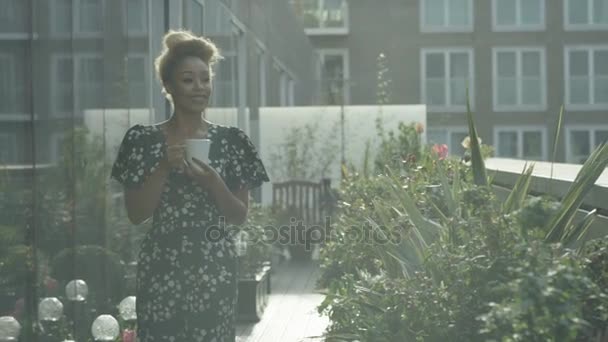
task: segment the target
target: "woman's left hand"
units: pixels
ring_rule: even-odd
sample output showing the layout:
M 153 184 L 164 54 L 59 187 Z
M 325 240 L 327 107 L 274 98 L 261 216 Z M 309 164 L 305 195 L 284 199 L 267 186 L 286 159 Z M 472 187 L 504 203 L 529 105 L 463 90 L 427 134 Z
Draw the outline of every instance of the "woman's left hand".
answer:
M 206 188 L 208 188 L 212 186 L 221 180 L 221 176 L 211 167 L 202 161 L 196 158 L 192 158 L 192 161 L 186 161 L 185 172 L 192 178 L 200 185 Z

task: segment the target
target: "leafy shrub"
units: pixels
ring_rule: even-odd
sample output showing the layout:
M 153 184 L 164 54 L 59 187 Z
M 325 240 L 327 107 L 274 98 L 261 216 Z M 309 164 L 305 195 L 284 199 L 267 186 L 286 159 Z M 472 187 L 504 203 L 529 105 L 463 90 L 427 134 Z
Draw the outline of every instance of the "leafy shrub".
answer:
M 270 208 L 264 207 L 260 204 L 255 202 L 250 202 L 247 220 L 242 229 L 237 230 L 247 233 L 243 238 L 246 243 L 246 250 L 244 255 L 239 256 L 238 260 L 239 266 L 239 278 L 248 278 L 253 277 L 256 273 L 260 271 L 264 263 L 271 260 L 271 244 L 266 240 L 265 231 L 265 227 L 275 227 L 276 221 L 272 213 Z

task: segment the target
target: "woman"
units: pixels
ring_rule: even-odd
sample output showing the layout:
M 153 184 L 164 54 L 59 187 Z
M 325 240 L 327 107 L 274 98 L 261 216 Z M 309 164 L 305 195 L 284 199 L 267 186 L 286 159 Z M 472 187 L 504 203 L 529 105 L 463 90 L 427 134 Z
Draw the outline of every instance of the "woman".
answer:
M 210 238 L 209 227 L 217 228 L 222 221 L 231 224 L 240 224 L 245 221 L 248 207 L 249 190 L 269 180 L 264 167 L 253 144 L 241 129 L 214 124 L 203 118 L 211 93 L 211 68 L 220 57 L 214 43 L 185 31 L 171 31 L 165 35 L 163 52 L 155 61 L 157 74 L 163 86 L 163 91 L 173 104 L 174 114 L 165 122 L 149 126 L 137 125 L 129 129 L 124 138 L 112 171 L 112 177 L 123 184 L 129 219 L 136 225 L 153 216 L 153 226 L 143 239 L 138 263 L 137 294 L 138 337 L 141 342 L 162 341 L 235 341 L 235 312 L 237 288 L 235 247 L 232 238 L 225 234 L 219 238 Z M 186 161 L 184 141 L 191 138 L 207 138 L 211 140 L 208 165 L 197 159 Z

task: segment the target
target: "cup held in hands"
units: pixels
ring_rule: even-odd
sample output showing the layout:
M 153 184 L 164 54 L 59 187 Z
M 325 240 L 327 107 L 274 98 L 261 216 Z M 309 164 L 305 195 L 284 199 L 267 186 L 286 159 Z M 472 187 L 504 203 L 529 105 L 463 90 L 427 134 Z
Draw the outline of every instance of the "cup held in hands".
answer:
M 208 139 L 186 139 L 186 157 L 189 162 L 193 162 L 192 158 L 196 158 L 205 163 L 209 165 L 209 149 L 212 142 Z

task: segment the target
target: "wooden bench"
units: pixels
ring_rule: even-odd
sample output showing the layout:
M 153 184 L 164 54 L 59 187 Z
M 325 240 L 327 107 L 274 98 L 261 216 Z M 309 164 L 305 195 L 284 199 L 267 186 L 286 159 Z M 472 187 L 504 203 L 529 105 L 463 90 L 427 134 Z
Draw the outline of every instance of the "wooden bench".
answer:
M 273 194 L 272 209 L 279 219 L 278 225 L 290 225 L 294 219 L 298 222 L 302 222 L 306 228 L 313 226 L 322 227 L 326 226 L 326 218 L 332 215 L 335 200 L 331 188 L 331 179 L 325 178 L 318 182 L 299 180 L 291 180 L 277 183 L 273 183 Z M 312 251 L 302 245 L 297 245 L 289 244 L 289 250 L 290 254 L 293 259 L 310 259 Z M 328 235 L 328 231 L 322 230 L 323 237 Z
M 293 180 L 277 183 L 273 183 L 273 210 L 277 211 L 282 210 L 288 211 L 298 219 L 309 225 L 318 224 L 323 224 L 326 216 L 331 215 L 331 180 L 326 178 L 318 182 L 299 180 Z

